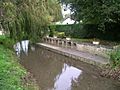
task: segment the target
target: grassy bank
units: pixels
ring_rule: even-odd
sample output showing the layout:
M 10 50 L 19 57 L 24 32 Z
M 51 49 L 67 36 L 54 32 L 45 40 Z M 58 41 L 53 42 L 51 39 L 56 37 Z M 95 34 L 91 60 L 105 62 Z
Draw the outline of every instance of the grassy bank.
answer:
M 104 70 L 103 70 L 101 75 L 105 76 L 106 77 L 115 79 L 120 81 L 120 47 L 118 47 L 115 51 L 111 53 L 110 59 L 111 63 L 109 65 L 108 64 Z
M 2 45 L 7 48 L 12 49 L 14 44 L 15 44 L 15 41 L 14 40 L 9 38 L 9 36 L 1 35 L 0 36 L 0 45 Z
M 21 79 L 24 75 L 25 77 L 26 72 L 18 63 L 14 57 L 13 56 L 13 52 L 8 49 L 7 50 L 4 46 L 0 45 L 0 90 L 24 90 L 26 89 L 22 86 L 22 82 Z
M 13 48 L 11 48 L 13 45 L 13 41 L 10 40 L 12 39 L 7 38 L 4 36 L 0 36 L 0 90 L 39 90 L 37 86 L 36 82 L 31 74 L 29 73 L 19 64 L 18 59 L 15 55 L 16 54 L 12 51 L 10 50 Z

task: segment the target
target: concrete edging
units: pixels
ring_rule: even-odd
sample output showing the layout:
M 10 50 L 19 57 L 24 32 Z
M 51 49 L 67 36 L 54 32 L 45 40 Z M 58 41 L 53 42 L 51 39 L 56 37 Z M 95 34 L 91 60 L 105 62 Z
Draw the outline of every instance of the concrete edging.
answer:
M 102 64 L 104 63 L 94 61 L 84 57 L 79 56 L 66 52 L 65 52 L 61 50 L 62 51 L 55 49 L 51 48 L 43 45 L 39 43 L 36 44 L 40 47 L 51 51 L 65 56 L 78 60 L 79 60 L 86 63 L 100 67 L 102 67 L 106 65 L 108 63 Z

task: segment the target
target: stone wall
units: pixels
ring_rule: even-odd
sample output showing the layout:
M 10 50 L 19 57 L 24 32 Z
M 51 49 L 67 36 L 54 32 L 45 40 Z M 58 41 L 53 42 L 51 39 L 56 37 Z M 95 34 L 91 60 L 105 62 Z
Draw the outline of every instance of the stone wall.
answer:
M 110 57 L 110 53 L 114 50 L 112 48 L 108 48 L 104 46 L 98 45 L 94 45 L 90 44 L 92 45 L 88 44 L 89 45 L 85 44 L 76 44 L 76 46 L 77 50 L 78 50 L 82 51 L 87 52 L 101 56 L 102 56 L 109 59 Z

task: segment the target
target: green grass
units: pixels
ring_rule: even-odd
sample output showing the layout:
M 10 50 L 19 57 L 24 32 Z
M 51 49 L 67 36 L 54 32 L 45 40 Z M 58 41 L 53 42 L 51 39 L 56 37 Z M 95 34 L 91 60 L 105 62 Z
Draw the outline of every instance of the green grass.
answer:
M 110 58 L 112 66 L 113 67 L 120 67 L 120 48 L 117 48 L 113 53 L 112 51 Z
M 23 79 L 24 77 L 25 79 L 28 75 L 28 72 L 19 64 L 18 59 L 15 55 L 15 54 L 12 50 L 14 43 L 15 43 L 14 40 L 10 39 L 10 38 L 3 35 L 0 35 L 0 90 L 39 90 L 36 82 L 29 81 L 31 80 L 25 82 Z M 30 78 L 33 79 L 35 78 Z
M 0 39 L 3 39 L 7 36 L 4 35 L 0 35 Z
M 25 76 L 26 72 L 19 64 L 17 61 L 17 59 L 15 59 L 13 52 L 8 49 L 7 50 L 4 46 L 0 45 L 0 90 L 25 90 L 25 88 L 23 87 L 21 78 L 24 76 Z
M 15 41 L 14 40 L 9 38 L 9 37 L 4 35 L 0 35 L 0 44 L 7 48 L 12 49 L 12 48 L 15 43 Z
M 92 42 L 94 40 L 92 39 L 84 39 L 72 38 L 72 40 L 79 43 L 80 42 Z
M 84 44 L 84 42 L 89 43 L 91 43 L 95 40 L 95 41 L 99 41 L 100 43 L 100 45 L 104 45 L 111 46 L 119 45 L 120 43 L 120 42 L 112 41 L 102 40 L 98 39 L 84 39 L 72 38 L 73 41 L 79 43 L 83 42 Z

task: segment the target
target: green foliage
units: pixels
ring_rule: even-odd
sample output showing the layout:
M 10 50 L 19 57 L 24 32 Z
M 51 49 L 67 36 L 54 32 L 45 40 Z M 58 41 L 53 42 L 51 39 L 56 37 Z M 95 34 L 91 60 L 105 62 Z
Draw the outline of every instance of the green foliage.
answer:
M 59 38 L 65 38 L 66 37 L 64 32 L 56 32 L 56 36 Z
M 50 31 L 50 32 L 49 36 L 52 37 L 55 35 L 56 26 L 54 25 L 53 25 L 49 27 Z
M 112 66 L 115 67 L 120 67 L 120 48 L 118 49 L 117 49 L 111 53 L 110 60 L 111 58 Z
M 61 32 L 65 32 L 66 37 L 67 36 L 71 36 L 72 32 L 73 34 L 72 26 L 74 25 L 56 25 L 56 31 Z
M 15 41 L 4 35 L 0 35 L 0 90 L 38 90 L 38 86 L 37 86 L 36 82 L 30 81 L 23 81 L 23 78 L 27 78 L 25 77 L 29 74 L 27 73 L 26 73 L 25 69 L 21 67 L 21 66 L 17 60 L 16 56 L 15 56 L 14 52 L 10 51 L 10 49 L 13 49 L 13 45 L 15 44 Z M 24 82 L 24 86 L 23 84 Z
M 104 31 L 102 31 L 98 29 L 98 25 L 94 24 L 80 24 L 66 25 L 57 25 L 53 27 L 56 27 L 55 31 L 61 32 L 65 32 L 65 36 L 69 37 L 69 36 L 73 38 L 80 38 L 78 39 L 85 38 L 83 39 L 88 38 L 96 38 L 104 40 L 115 41 L 119 41 L 120 39 L 120 34 L 119 30 L 120 26 L 119 24 L 111 23 L 107 23 L 105 28 L 107 29 Z M 53 25 L 49 26 L 52 27 L 52 26 Z
M 19 41 L 23 39 L 31 39 L 31 38 L 36 40 L 41 37 L 42 37 L 45 27 L 53 21 L 57 21 L 57 20 L 61 19 L 61 13 L 60 6 L 57 0 L 2 0 L 0 3 L 1 9 L 0 7 L 1 12 L 0 17 L 0 22 L 4 30 L 8 33 L 10 33 L 10 37 L 14 39 Z
M 53 37 L 54 36 L 54 32 L 55 31 L 51 30 L 50 31 L 49 37 Z
M 99 25 L 99 29 L 105 30 L 105 23 L 110 22 L 115 23 L 119 23 L 120 25 L 120 0 L 61 0 L 62 2 L 70 5 L 70 9 L 75 12 L 73 14 L 75 20 L 79 20 L 78 21 L 82 20 L 84 24 L 85 23 L 99 24 L 97 25 Z
M 51 17 L 52 21 L 58 21 L 62 19 L 61 7 L 58 1 L 60 0 L 47 0 L 47 7 L 46 5 L 47 9 L 47 10 L 52 17 L 52 19 Z
M 93 38 L 95 33 L 96 28 L 97 30 L 96 25 L 89 24 L 85 25 L 81 24 L 75 24 L 73 25 L 56 25 L 56 27 L 55 31 L 60 32 L 64 32 L 65 34 L 65 36 L 75 38 Z M 51 25 L 50 27 L 52 27 Z
M 14 39 L 12 39 L 6 36 L 2 35 L 1 37 L 0 35 L 0 45 L 2 45 L 6 47 L 7 48 L 11 48 L 9 49 L 13 48 L 13 46 L 15 43 Z
M 84 39 L 72 38 L 72 41 L 80 43 L 83 42 L 83 43 L 87 42 L 88 43 L 93 42 L 94 39 Z
M 22 85 L 21 77 L 23 77 L 26 73 L 26 72 L 18 63 L 13 56 L 13 52 L 12 52 L 9 50 L 0 45 L 0 90 L 25 90 L 25 89 Z

